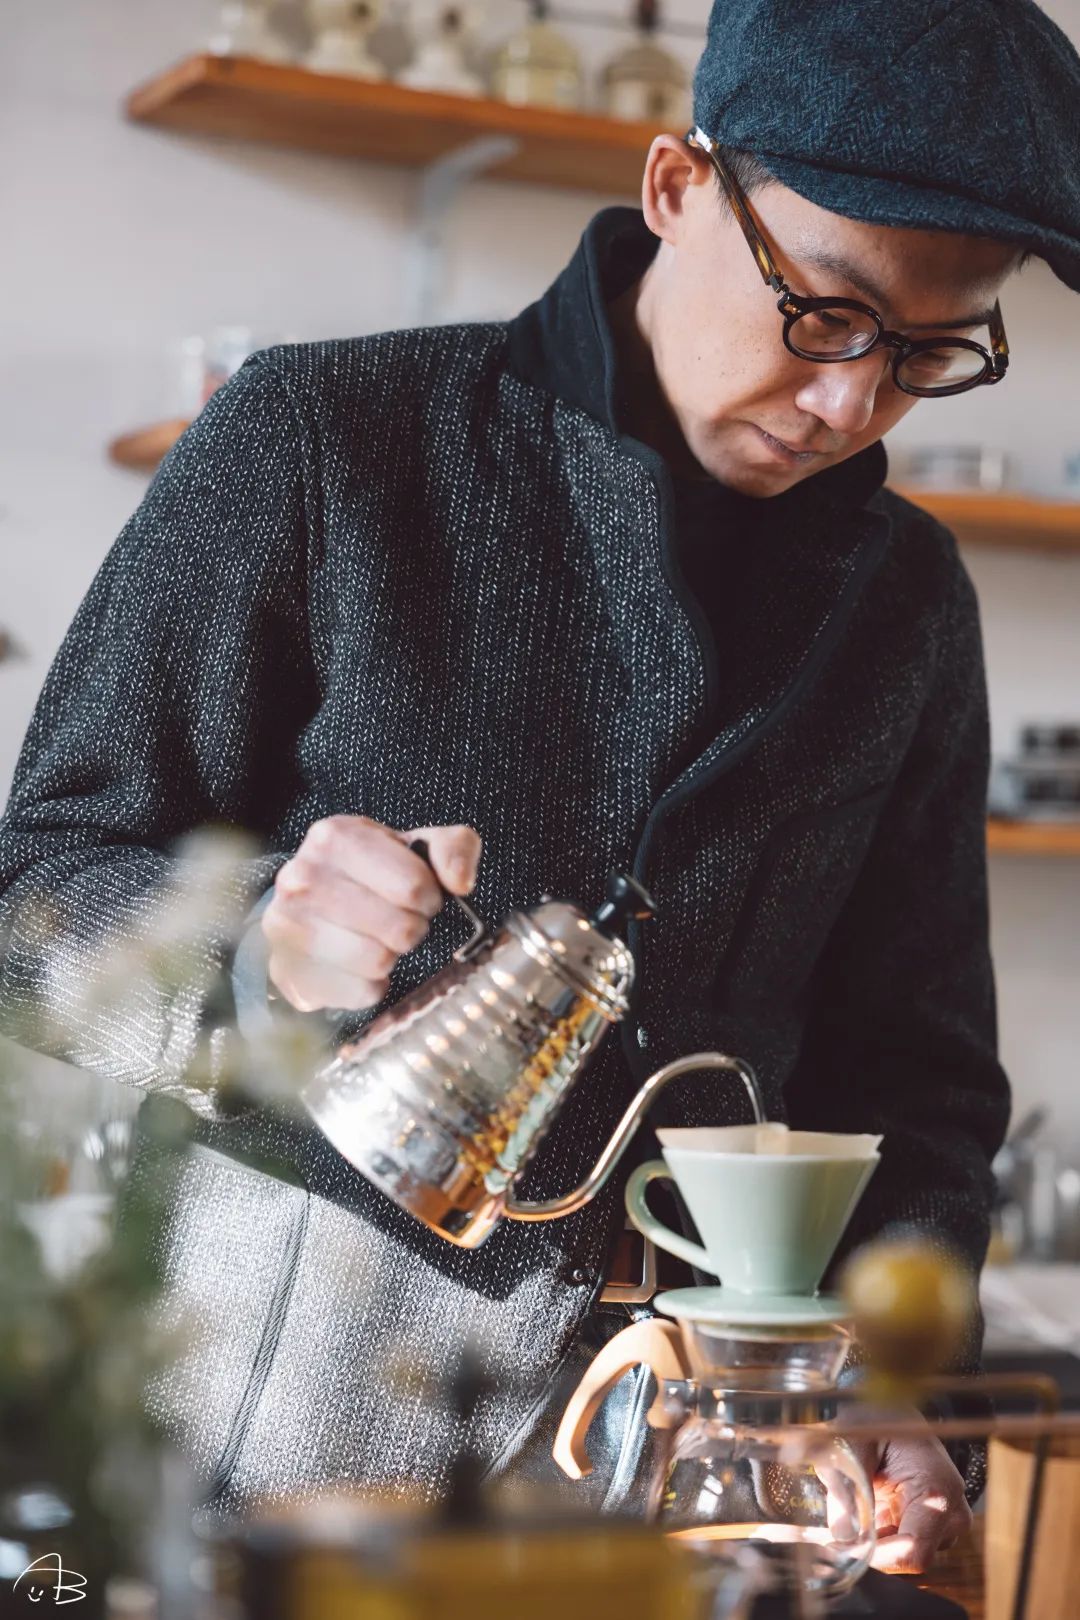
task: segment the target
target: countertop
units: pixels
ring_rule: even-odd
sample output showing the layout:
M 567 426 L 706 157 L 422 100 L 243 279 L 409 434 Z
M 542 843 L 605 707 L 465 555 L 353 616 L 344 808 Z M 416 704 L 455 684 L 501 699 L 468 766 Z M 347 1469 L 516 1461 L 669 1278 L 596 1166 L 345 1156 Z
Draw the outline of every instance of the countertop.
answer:
M 970 1620 L 986 1620 L 983 1544 L 983 1520 L 977 1517 L 972 1533 L 951 1550 L 940 1555 L 933 1569 L 925 1579 L 919 1579 L 916 1584 L 957 1602 L 967 1611 Z

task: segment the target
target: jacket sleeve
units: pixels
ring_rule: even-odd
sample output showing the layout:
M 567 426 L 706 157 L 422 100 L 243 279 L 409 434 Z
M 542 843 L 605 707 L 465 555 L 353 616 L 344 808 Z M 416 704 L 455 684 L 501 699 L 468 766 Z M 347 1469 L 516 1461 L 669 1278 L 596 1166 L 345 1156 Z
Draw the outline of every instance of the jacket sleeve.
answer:
M 994 978 L 989 943 L 986 837 L 989 731 L 984 664 L 977 602 L 971 581 L 953 547 L 954 587 L 944 615 L 936 672 L 916 731 L 880 817 L 868 856 L 817 968 L 804 1044 L 787 1093 L 793 1125 L 883 1134 L 882 1160 L 845 1238 L 845 1249 L 893 1224 L 913 1225 L 958 1251 L 976 1272 L 985 1260 L 993 1192 L 991 1164 L 1008 1122 L 1010 1085 L 998 1060 Z M 963 1359 L 978 1359 L 977 1343 Z
M 254 356 L 213 399 L 163 463 L 142 503 L 112 547 L 74 617 L 44 684 L 17 764 L 9 804 L 0 825 L 0 1028 L 15 1039 L 119 1081 L 177 1095 L 203 1115 L 215 1115 L 214 1085 L 192 1075 L 215 1019 L 230 1007 L 229 978 L 236 925 L 292 851 L 273 847 L 273 833 L 297 788 L 297 739 L 318 698 L 309 635 L 310 532 L 303 428 L 268 355 Z M 139 970 L 161 935 L 162 917 L 190 892 L 184 835 L 211 826 L 243 829 L 251 837 L 242 857 L 201 887 L 180 983 Z

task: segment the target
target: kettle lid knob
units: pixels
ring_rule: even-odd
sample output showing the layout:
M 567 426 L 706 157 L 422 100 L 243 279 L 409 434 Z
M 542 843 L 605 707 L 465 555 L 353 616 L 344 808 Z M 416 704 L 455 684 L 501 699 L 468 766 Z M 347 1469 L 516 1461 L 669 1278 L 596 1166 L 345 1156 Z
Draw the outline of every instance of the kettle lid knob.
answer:
M 607 935 L 615 937 L 623 936 L 626 923 L 633 919 L 645 921 L 656 915 L 657 906 L 645 888 L 629 875 L 612 870 L 607 881 L 605 900 L 590 919 L 592 926 Z

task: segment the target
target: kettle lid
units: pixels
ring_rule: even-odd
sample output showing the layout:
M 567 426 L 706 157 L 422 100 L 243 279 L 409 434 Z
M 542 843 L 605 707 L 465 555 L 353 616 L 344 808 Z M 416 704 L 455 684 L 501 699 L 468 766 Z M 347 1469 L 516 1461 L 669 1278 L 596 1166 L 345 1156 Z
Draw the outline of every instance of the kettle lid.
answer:
M 634 957 L 622 936 L 629 921 L 646 920 L 655 915 L 656 905 L 646 890 L 632 876 L 612 871 L 607 882 L 605 900 L 590 918 L 574 903 L 548 897 L 511 919 L 511 925 L 529 950 L 537 954 L 577 991 L 595 1002 L 608 1018 L 619 1020 L 630 1010 L 627 996 L 634 980 Z

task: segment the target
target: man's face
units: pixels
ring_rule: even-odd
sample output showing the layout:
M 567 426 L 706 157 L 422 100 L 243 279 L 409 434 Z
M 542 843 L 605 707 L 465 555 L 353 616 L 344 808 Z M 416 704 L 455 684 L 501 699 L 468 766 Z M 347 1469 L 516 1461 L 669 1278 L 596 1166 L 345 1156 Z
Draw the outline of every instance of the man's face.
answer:
M 662 396 L 695 460 L 712 476 L 749 496 L 770 497 L 875 443 L 916 404 L 947 414 L 950 399 L 920 401 L 895 387 L 889 349 L 844 364 L 819 364 L 793 356 L 783 343 L 783 319 L 734 218 L 722 203 L 708 158 L 666 137 L 654 148 L 646 181 L 646 218 L 663 243 L 641 286 L 637 302 L 637 327 L 648 343 Z M 796 295 L 850 297 L 875 306 L 889 328 L 920 338 L 936 335 L 971 337 L 989 347 L 986 327 L 954 323 L 987 311 L 1020 256 L 1012 245 L 947 233 L 873 226 L 830 213 L 777 183 L 753 193 L 750 207 L 783 275 Z

